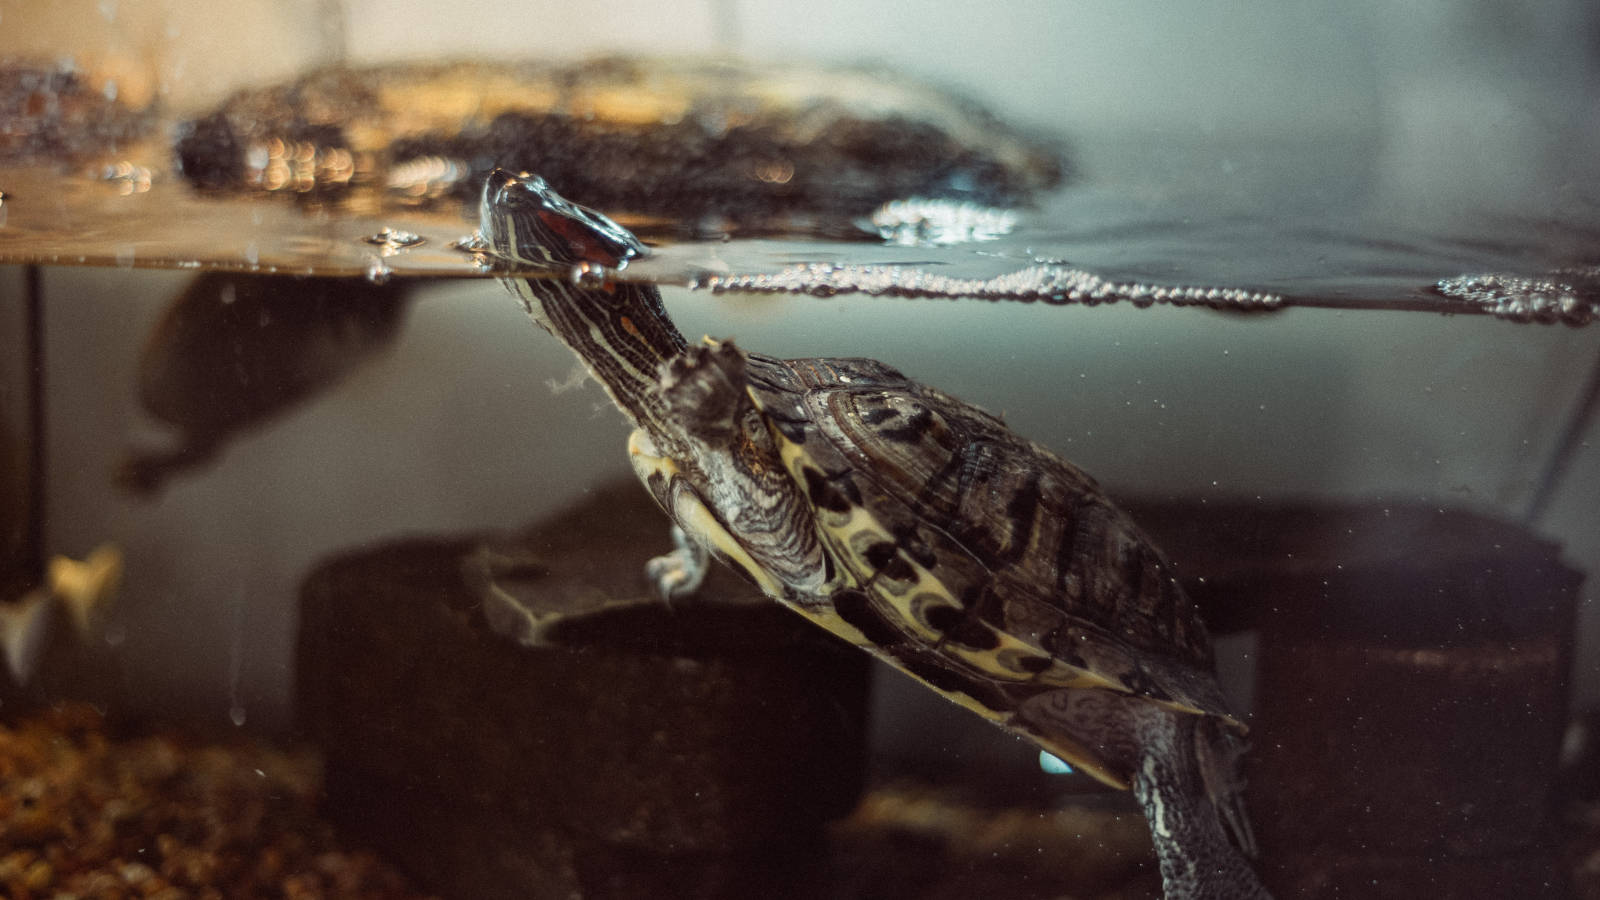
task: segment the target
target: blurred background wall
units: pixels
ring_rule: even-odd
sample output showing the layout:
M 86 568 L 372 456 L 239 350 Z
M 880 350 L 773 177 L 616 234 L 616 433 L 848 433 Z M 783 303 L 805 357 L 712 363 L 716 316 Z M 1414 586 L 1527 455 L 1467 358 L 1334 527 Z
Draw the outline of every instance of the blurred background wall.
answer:
M 1159 195 L 1164 183 L 1226 178 L 1249 161 L 1252 141 L 1354 141 L 1368 148 L 1365 201 L 1447 218 L 1466 185 L 1478 203 L 1516 205 L 1541 192 L 1596 201 L 1600 18 L 1589 4 L 1461 0 L 1410 4 L 1217 2 L 1174 7 L 1150 2 L 992 4 L 737 0 L 664 4 L 635 0 L 461 6 L 366 0 L 216 4 L 173 0 L 0 0 L 0 54 L 63 55 L 124 68 L 127 88 L 163 98 L 175 115 L 312 63 L 470 54 L 571 56 L 600 51 L 739 54 L 869 62 L 958 86 L 1016 119 L 1074 140 L 1086 181 Z M 401 534 L 513 526 L 558 508 L 601 479 L 626 473 L 621 421 L 594 386 L 558 393 L 575 365 L 489 281 L 426 288 L 395 351 L 335 390 L 227 450 L 217 466 L 181 480 L 156 502 L 135 501 L 113 490 L 108 477 L 129 442 L 157 436 L 132 393 L 141 341 L 187 278 L 182 273 L 52 269 L 45 271 L 50 432 L 49 549 L 78 555 L 109 539 L 128 553 L 126 588 L 104 637 L 133 704 L 273 727 L 287 720 L 296 585 L 312 563 L 340 549 Z M 996 411 L 1124 493 L 1193 496 L 1324 496 L 1461 505 L 1515 518 L 1522 512 L 1600 346 L 1600 331 L 1510 325 L 1484 319 L 1298 311 L 1259 321 L 1188 310 L 715 298 L 675 290 L 666 298 L 686 334 L 737 335 L 745 345 L 787 355 L 873 355 Z M 1538 530 L 1562 542 L 1578 567 L 1600 571 L 1600 470 L 1594 428 Z M 1586 606 L 1578 701 L 1600 700 L 1599 619 Z M 1161 147 L 1196 142 L 1232 148 L 1170 170 Z M 20 273 L 0 270 L 0 294 L 20 296 Z

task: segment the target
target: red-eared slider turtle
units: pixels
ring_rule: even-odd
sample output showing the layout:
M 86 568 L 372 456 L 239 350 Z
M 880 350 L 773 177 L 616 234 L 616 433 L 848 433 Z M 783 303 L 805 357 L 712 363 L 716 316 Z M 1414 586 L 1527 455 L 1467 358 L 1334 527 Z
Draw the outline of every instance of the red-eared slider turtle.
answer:
M 572 348 L 636 427 L 627 445 L 636 472 L 677 525 L 678 550 L 649 564 L 648 571 L 666 598 L 694 591 L 710 554 L 740 571 L 775 599 L 953 700 L 1115 786 L 1132 789 L 1148 816 L 1168 898 L 1266 898 L 1242 851 L 1254 853 L 1237 774 L 1243 729 L 1217 687 L 1208 635 L 1164 556 L 1087 475 L 987 413 L 869 359 L 775 359 L 718 341 L 690 347 L 666 315 L 656 288 L 643 284 L 509 277 L 503 280 L 537 322 Z M 635 236 L 605 217 L 561 198 L 540 177 L 495 171 L 483 190 L 480 228 L 492 254 L 519 265 L 616 266 L 645 251 Z

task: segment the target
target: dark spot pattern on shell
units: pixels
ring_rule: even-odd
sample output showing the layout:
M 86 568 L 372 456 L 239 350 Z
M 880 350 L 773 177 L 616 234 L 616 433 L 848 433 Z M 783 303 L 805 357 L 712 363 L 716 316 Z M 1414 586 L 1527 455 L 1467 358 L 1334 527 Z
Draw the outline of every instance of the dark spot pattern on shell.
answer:
M 907 636 L 896 624 L 885 619 L 875 608 L 867 594 L 856 589 L 845 589 L 835 593 L 831 599 L 835 612 L 845 621 L 862 633 L 868 641 L 881 648 L 892 648 L 904 642 Z
M 888 541 L 881 541 L 868 546 L 863 556 L 878 576 L 897 582 L 909 582 L 915 578 L 915 572 L 907 561 L 902 557 L 896 544 Z
M 863 508 L 875 525 L 845 537 L 857 582 L 867 594 L 874 615 L 866 620 L 864 603 L 849 613 L 872 628 L 877 641 L 895 629 L 897 660 L 916 654 L 963 673 L 958 680 L 1045 690 L 1075 668 L 1141 695 L 1220 714 L 1227 709 L 1211 678 L 1211 648 L 1193 605 L 1178 586 L 1168 561 L 1087 474 L 1009 431 L 996 417 L 931 388 L 903 379 L 869 360 L 779 360 L 753 362 L 759 378 L 751 386 L 764 410 L 801 411 L 807 440 L 795 472 L 824 529 L 846 527 L 828 516 Z
M 944 604 L 930 605 L 924 615 L 924 620 L 929 627 L 938 632 L 943 633 L 955 628 L 965 619 L 965 615 L 959 608 Z
M 945 632 L 945 636 L 951 641 L 966 647 L 983 651 L 992 651 L 1000 646 L 1000 639 L 994 629 L 983 622 L 965 619 Z
M 845 494 L 835 487 L 824 474 L 814 468 L 808 466 L 802 470 L 809 500 L 813 506 L 833 512 L 844 514 L 850 511 L 852 504 Z
M 987 679 L 969 677 L 959 670 L 925 658 L 908 656 L 904 657 L 897 656 L 897 660 L 906 671 L 942 691 L 966 696 L 987 708 L 998 712 L 1012 709 L 1016 704 L 1002 689 Z
M 891 530 L 899 547 L 911 560 L 926 569 L 932 570 L 938 565 L 938 556 L 929 542 L 919 529 L 916 521 L 902 521 L 892 524 Z
M 1036 674 L 1041 673 L 1049 669 L 1055 662 L 1052 658 L 1045 656 L 1022 656 L 1016 660 L 1015 664 L 1020 670 Z

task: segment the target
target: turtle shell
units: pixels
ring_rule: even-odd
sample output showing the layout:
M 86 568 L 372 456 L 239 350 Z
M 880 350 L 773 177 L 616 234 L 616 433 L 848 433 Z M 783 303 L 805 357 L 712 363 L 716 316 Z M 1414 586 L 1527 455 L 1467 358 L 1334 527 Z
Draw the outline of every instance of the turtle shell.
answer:
M 748 372 L 752 397 L 772 428 L 785 468 L 805 492 L 833 562 L 846 572 L 832 598 L 833 612 L 860 635 L 848 635 L 962 704 L 1003 723 L 1022 701 L 1045 691 L 1074 687 L 1106 688 L 1185 712 L 1217 716 L 1238 727 L 1215 681 L 1210 641 L 1170 562 L 1088 475 L 1039 445 L 1018 437 L 995 416 L 869 359 L 778 359 L 751 354 Z M 1118 773 L 1096 772 L 1110 782 L 1125 781 Z

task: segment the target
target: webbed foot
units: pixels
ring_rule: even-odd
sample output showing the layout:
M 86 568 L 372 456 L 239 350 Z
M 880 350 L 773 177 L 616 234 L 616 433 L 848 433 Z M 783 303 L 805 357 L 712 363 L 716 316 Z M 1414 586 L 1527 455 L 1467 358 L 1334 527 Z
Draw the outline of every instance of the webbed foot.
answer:
M 672 532 L 675 549 L 667 554 L 649 560 L 646 565 L 646 574 L 661 600 L 669 605 L 674 601 L 686 599 L 696 593 L 703 582 L 709 565 L 709 554 L 705 549 L 690 539 L 681 527 L 673 525 Z

